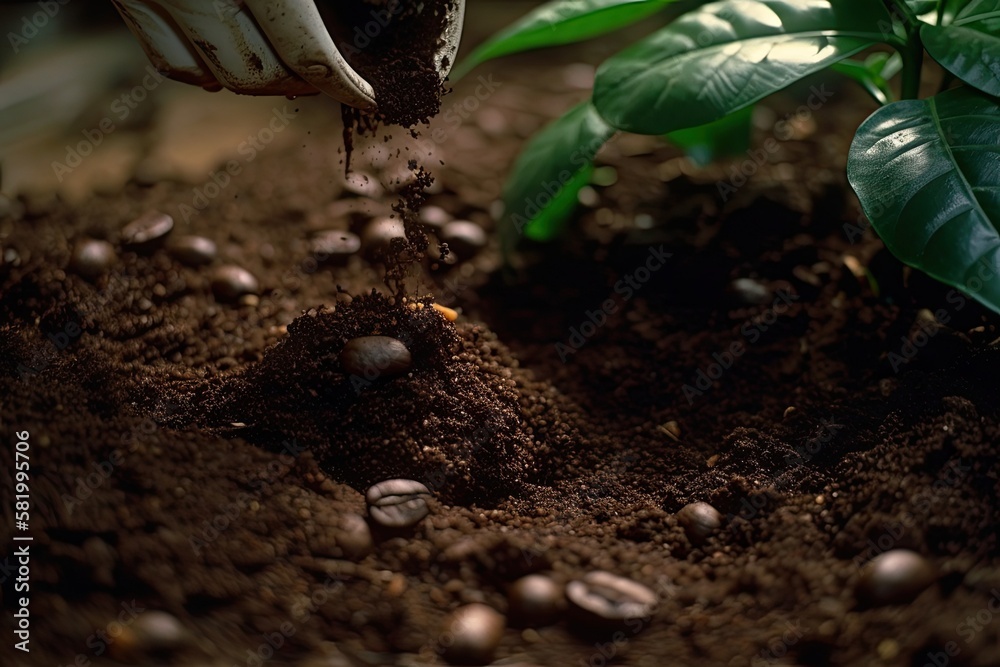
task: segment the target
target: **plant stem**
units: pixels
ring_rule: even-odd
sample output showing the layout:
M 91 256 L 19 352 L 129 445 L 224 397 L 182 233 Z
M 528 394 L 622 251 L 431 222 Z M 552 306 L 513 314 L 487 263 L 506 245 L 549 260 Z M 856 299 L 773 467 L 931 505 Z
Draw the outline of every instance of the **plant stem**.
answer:
M 899 49 L 903 62 L 902 81 L 900 99 L 913 99 L 918 98 L 922 71 L 923 55 L 923 48 L 919 33 L 920 29 L 920 22 L 904 0 L 883 0 L 884 5 L 891 15 L 893 19 L 901 22 L 906 34 L 905 43 Z

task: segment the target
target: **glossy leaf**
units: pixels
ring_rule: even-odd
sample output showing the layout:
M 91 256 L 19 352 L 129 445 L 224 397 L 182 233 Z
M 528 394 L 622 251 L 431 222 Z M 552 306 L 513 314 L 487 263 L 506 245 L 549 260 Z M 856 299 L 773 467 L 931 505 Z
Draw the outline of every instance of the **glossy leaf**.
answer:
M 880 30 L 890 20 L 881 3 L 873 0 L 726 0 L 702 6 L 606 61 L 598 70 L 593 101 L 603 117 L 616 128 L 644 134 L 661 134 L 710 122 L 749 105 L 831 64 L 891 37 Z
M 555 0 L 536 8 L 514 24 L 496 34 L 476 49 L 464 60 L 458 64 L 452 74 L 452 80 L 459 78 L 484 61 L 514 53 L 538 48 L 572 43 L 592 38 L 619 29 L 649 16 L 677 0 Z
M 946 283 L 959 288 L 1000 313 L 1000 111 L 996 100 L 966 87 L 944 92 L 930 99 L 900 101 L 879 109 L 861 125 L 850 148 L 847 176 L 876 231 L 896 257 Z
M 994 96 L 1000 96 L 1000 0 L 970 0 L 954 17 L 949 25 L 939 26 L 925 24 L 921 26 L 920 35 L 926 50 L 937 62 L 962 81 Z
M 543 129 L 528 142 L 516 161 L 508 177 L 503 196 L 504 208 L 500 231 L 503 245 L 508 250 L 514 247 L 522 234 L 531 240 L 542 241 L 550 240 L 560 233 L 576 205 L 578 192 L 587 182 L 593 167 L 593 159 L 599 149 L 612 135 L 614 130 L 604 122 L 590 103 L 585 101 Z
M 740 154 L 747 150 L 750 146 L 753 107 L 747 107 L 714 122 L 669 133 L 665 137 L 669 142 L 684 150 L 686 155 L 697 165 L 704 166 L 720 158 Z

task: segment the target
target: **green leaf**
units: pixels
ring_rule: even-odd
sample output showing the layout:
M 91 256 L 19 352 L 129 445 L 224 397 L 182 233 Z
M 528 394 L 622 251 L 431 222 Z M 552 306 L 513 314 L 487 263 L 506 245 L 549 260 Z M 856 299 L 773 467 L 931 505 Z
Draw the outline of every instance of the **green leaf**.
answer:
M 606 124 L 588 101 L 575 107 L 558 119 L 544 128 L 528 142 L 516 161 L 508 177 L 503 194 L 504 213 L 500 222 L 501 239 L 506 252 L 514 247 L 522 234 L 532 240 L 547 241 L 556 237 L 561 231 L 575 207 L 578 192 L 587 182 L 593 169 L 592 161 L 598 150 L 613 134 L 614 130 Z
M 920 35 L 926 51 L 943 67 L 964 82 L 992 95 L 1000 97 L 1000 0 L 971 0 L 954 17 L 949 25 L 941 26 L 925 24 L 921 26 Z
M 941 0 L 906 0 L 906 4 L 915 15 L 920 16 L 936 12 Z
M 740 154 L 747 150 L 750 146 L 753 107 L 747 107 L 719 120 L 703 125 L 668 133 L 665 137 L 669 142 L 684 150 L 686 155 L 697 165 L 704 166 L 720 158 Z
M 645 134 L 661 134 L 710 122 L 749 105 L 839 60 L 892 37 L 885 32 L 890 16 L 876 0 L 726 0 L 702 6 L 606 61 L 598 70 L 594 91 L 594 102 L 604 119 L 619 129 Z
M 832 65 L 831 69 L 856 81 L 881 105 L 887 104 L 894 99 L 888 80 L 902 69 L 902 59 L 898 52 L 891 53 L 878 52 L 870 55 L 863 61 L 845 59 Z
M 555 0 L 536 8 L 514 24 L 498 33 L 477 48 L 465 60 L 458 64 L 452 74 L 452 79 L 456 80 L 484 61 L 514 53 L 543 47 L 567 44 L 585 40 L 619 29 L 649 16 L 677 0 Z
M 850 149 L 847 175 L 869 219 L 891 252 L 902 261 L 968 293 L 987 306 L 1000 313 L 1000 158 L 1000 109 L 995 100 L 965 87 L 944 92 L 927 100 L 906 100 L 880 108 L 861 124 Z

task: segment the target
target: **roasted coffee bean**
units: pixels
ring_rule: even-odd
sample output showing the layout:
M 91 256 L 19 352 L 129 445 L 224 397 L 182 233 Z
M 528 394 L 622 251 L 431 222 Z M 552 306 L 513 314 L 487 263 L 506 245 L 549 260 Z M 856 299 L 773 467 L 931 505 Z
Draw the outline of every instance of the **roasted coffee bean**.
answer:
M 403 222 L 396 218 L 381 217 L 373 220 L 365 227 L 362 233 L 362 245 L 366 254 L 370 257 L 378 257 L 386 252 L 394 239 L 406 239 Z
M 374 546 L 371 531 L 363 517 L 357 514 L 351 513 L 342 517 L 340 529 L 337 533 L 336 540 L 345 557 L 351 560 L 360 560 L 370 553 Z
M 693 502 L 680 509 L 676 515 L 690 542 L 697 545 L 703 544 L 721 527 L 723 518 L 720 512 L 708 503 L 702 502 Z
M 194 267 L 210 264 L 217 255 L 217 245 L 211 240 L 201 236 L 190 235 L 180 237 L 174 241 L 169 250 L 170 254 L 180 262 L 186 265 Z
M 178 648 L 185 644 L 189 637 L 188 632 L 180 621 L 174 616 L 166 612 L 155 610 L 149 610 L 136 617 L 132 626 L 139 648 L 145 652 L 170 650 Z
M 365 172 L 353 171 L 342 180 L 342 186 L 346 192 L 373 199 L 378 199 L 385 194 L 385 190 L 379 181 L 375 176 Z
M 760 305 L 769 302 L 772 298 L 772 292 L 768 287 L 755 280 L 747 278 L 739 278 L 731 282 L 730 289 L 734 296 L 740 301 L 745 304 L 752 305 Z
M 99 277 L 109 270 L 118 260 L 113 246 L 105 241 L 90 239 L 85 239 L 76 244 L 71 256 L 69 267 L 72 271 L 89 280 L 93 280 Z
M 653 613 L 657 604 L 656 595 L 651 589 L 633 580 L 599 570 L 587 573 L 581 579 L 570 582 L 566 588 L 566 597 L 577 621 L 598 627 L 613 628 L 628 619 L 640 619 L 650 617 Z
M 213 291 L 218 299 L 225 301 L 235 301 L 245 295 L 258 293 L 259 285 L 257 280 L 251 273 L 240 267 L 229 264 L 218 268 L 214 273 L 211 285 Z
M 411 367 L 412 359 L 410 352 L 402 342 L 397 339 L 386 336 L 363 336 L 348 341 L 338 357 L 344 372 L 370 381 L 380 377 L 388 377 L 405 373 Z
M 470 221 L 457 220 L 445 224 L 442 228 L 439 235 L 441 241 L 447 243 L 449 247 L 462 259 L 470 258 L 484 248 L 487 242 L 486 232 L 477 224 Z
M 374 485 L 367 490 L 366 499 L 370 516 L 375 523 L 385 528 L 394 529 L 408 528 L 417 524 L 430 512 L 426 501 L 431 495 L 427 487 L 417 481 L 405 479 L 389 479 Z
M 329 230 L 319 233 L 310 240 L 310 251 L 318 263 L 326 262 L 337 263 L 358 252 L 361 247 L 361 241 L 358 236 L 348 231 Z
M 427 205 L 422 207 L 419 213 L 419 218 L 420 222 L 434 228 L 440 228 L 451 221 L 453 218 L 446 210 L 438 206 L 431 205 Z
M 523 577 L 514 582 L 508 592 L 509 615 L 513 623 L 520 627 L 538 627 L 550 624 L 557 620 L 561 609 L 563 594 L 562 587 L 549 577 L 541 574 L 531 574 Z
M 122 240 L 125 245 L 137 247 L 154 247 L 164 240 L 174 227 L 174 221 L 171 216 L 157 211 L 148 211 L 126 225 L 121 232 Z
M 447 616 L 442 625 L 441 640 L 440 644 L 443 649 L 443 656 L 449 663 L 457 665 L 486 665 L 491 663 L 495 652 L 503 636 L 505 625 L 504 616 L 490 607 L 479 603 L 474 603 L 459 608 Z
M 866 565 L 857 584 L 857 596 L 862 602 L 874 606 L 909 603 L 936 580 L 933 566 L 921 554 L 905 549 L 895 549 L 883 553 L 877 556 Z

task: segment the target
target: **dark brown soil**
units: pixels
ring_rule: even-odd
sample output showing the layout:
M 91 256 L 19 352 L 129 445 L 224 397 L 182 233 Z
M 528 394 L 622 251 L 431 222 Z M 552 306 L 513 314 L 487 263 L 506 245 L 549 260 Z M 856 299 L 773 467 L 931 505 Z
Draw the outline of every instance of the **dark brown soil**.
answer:
M 997 321 L 970 301 L 901 268 L 868 232 L 852 243 L 843 225 L 856 225 L 857 213 L 842 176 L 849 130 L 868 110 L 845 94 L 816 115 L 814 129 L 786 142 L 723 207 L 715 186 L 728 167 L 677 175 L 675 150 L 624 136 L 607 147 L 600 162 L 617 170 L 617 183 L 597 188 L 598 204 L 581 212 L 580 231 L 555 248 L 537 249 L 519 281 L 507 282 L 495 243 L 474 259 L 431 269 L 404 295 L 371 293 L 385 280 L 382 265 L 357 258 L 344 266 L 318 265 L 303 246 L 318 214 L 346 198 L 304 150 L 262 154 L 185 231 L 216 239 L 226 261 L 249 269 L 261 283 L 260 296 L 218 303 L 210 290 L 211 267 L 187 268 L 163 249 L 119 250 L 119 264 L 94 284 L 66 270 L 73 243 L 84 236 L 117 241 L 120 227 L 141 213 L 190 200 L 190 188 L 167 182 L 94 197 L 80 206 L 31 202 L 0 217 L 0 415 L 3 431 L 0 501 L 12 507 L 15 431 L 31 432 L 31 655 L 11 651 L 11 615 L 4 614 L 3 664 L 184 664 L 407 665 L 439 663 L 442 618 L 457 605 L 480 600 L 505 613 L 507 586 L 523 573 L 548 570 L 561 583 L 598 567 L 644 582 L 660 595 L 656 617 L 619 641 L 578 632 L 564 622 L 535 630 L 508 629 L 496 657 L 502 664 L 621 665 L 924 665 L 950 649 L 949 665 L 1000 663 L 1000 628 L 989 605 L 1000 582 L 996 533 L 998 405 Z M 523 138 L 581 94 L 561 83 L 560 69 L 535 67 L 531 77 L 512 77 L 450 138 L 448 159 L 428 203 L 491 227 L 488 209 Z M 904 546 L 928 557 L 938 580 L 911 604 L 861 609 L 854 591 L 861 565 L 881 550 Z M 363 491 L 373 481 L 396 475 L 423 480 L 436 494 L 430 517 L 411 535 L 366 539 Z M 351 336 L 395 335 L 412 346 L 412 373 L 357 383 L 338 368 L 338 350 Z M 133 601 L 140 609 L 166 611 L 186 626 L 180 642 L 159 648 L 133 624 L 110 641 L 98 639 Z M 709 501 L 727 517 L 722 530 L 703 547 L 690 544 L 674 515 L 683 503 Z M 660 249 L 672 256 L 627 298 L 615 286 Z M 771 292 L 763 303 L 748 306 L 729 287 L 735 278 L 755 278 Z M 616 311 L 568 354 L 576 331 L 610 298 Z M 359 231 L 367 220 L 353 212 L 322 224 Z M 464 311 L 453 325 L 429 305 L 433 299 Z M 924 307 L 947 325 L 914 329 Z M 3 608 L 15 607 L 12 576 L 4 575 Z M 798 105 L 793 93 L 774 107 L 778 117 Z M 879 293 L 849 267 L 867 267 Z M 339 136 L 313 140 L 333 154 Z M 743 353 L 724 362 L 733 343 L 743 343 Z

